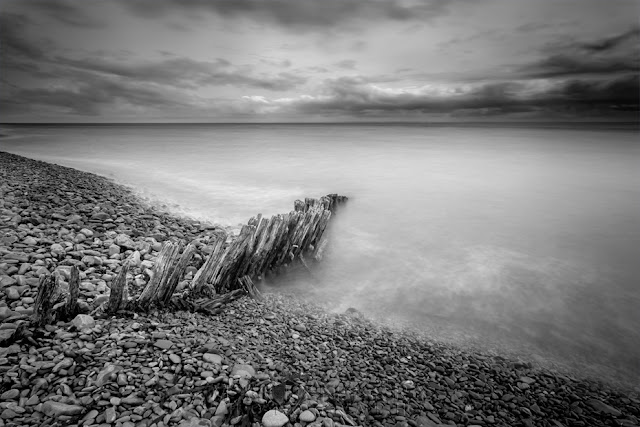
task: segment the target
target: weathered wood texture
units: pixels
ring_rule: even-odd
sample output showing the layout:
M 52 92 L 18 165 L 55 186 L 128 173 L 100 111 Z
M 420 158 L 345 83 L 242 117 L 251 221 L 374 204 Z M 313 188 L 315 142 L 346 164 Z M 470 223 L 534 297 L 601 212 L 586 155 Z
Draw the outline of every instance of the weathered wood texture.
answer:
M 59 279 L 57 275 L 41 275 L 39 280 L 38 291 L 34 304 L 34 311 L 31 322 L 37 326 L 42 326 L 51 322 L 54 316 L 53 307 L 55 304 L 54 298 L 58 287 Z
M 317 199 L 296 200 L 294 204 L 294 210 L 287 214 L 264 218 L 260 215 L 252 218 L 242 227 L 238 236 L 228 241 L 225 233 L 216 236 L 210 246 L 210 254 L 197 272 L 185 292 L 174 295 L 176 288 L 185 275 L 185 271 L 196 250 L 195 241 L 185 247 L 183 242 L 165 242 L 152 270 L 150 279 L 138 297 L 130 301 L 128 295 L 127 273 L 130 267 L 130 260 L 126 260 L 112 284 L 109 300 L 94 310 L 92 314 L 114 314 L 120 311 L 146 311 L 156 306 L 204 312 L 210 314 L 219 313 L 224 305 L 246 294 L 256 299 L 263 298 L 253 282 L 254 278 L 260 279 L 268 271 L 276 270 L 294 261 L 301 261 L 307 268 L 311 268 L 303 255 L 310 254 L 314 260 L 321 259 L 321 250 L 327 245 L 323 236 L 332 214 L 348 198 L 334 194 Z M 42 276 L 34 307 L 33 322 L 39 327 L 53 320 L 56 314 L 54 301 L 59 278 L 55 276 Z M 70 290 L 64 309 L 64 316 L 69 317 L 76 313 L 79 282 L 79 273 L 76 267 L 71 267 Z
M 314 260 L 320 259 L 319 250 L 327 245 L 321 240 L 332 214 L 348 198 L 333 194 L 317 199 L 308 198 L 304 201 L 298 200 L 294 202 L 294 210 L 288 214 L 264 218 L 259 215 L 249 220 L 247 225 L 243 226 L 238 237 L 225 248 L 219 240 L 214 243 L 212 252 L 193 280 L 190 289 L 196 295 L 202 294 L 210 295 L 215 293 L 219 294 L 243 287 L 243 282 L 238 280 L 246 276 L 250 279 L 262 277 L 266 272 L 276 269 L 302 257 L 303 253 L 310 252 Z
M 118 274 L 111 284 L 111 292 L 105 310 L 106 314 L 113 314 L 121 309 L 125 309 L 127 303 L 126 299 L 127 278 L 127 274 L 129 266 L 128 262 L 125 262 Z
M 77 313 L 77 301 L 79 293 L 79 287 L 80 283 L 79 272 L 78 268 L 76 266 L 72 266 L 70 270 L 69 289 L 69 294 L 66 301 L 64 312 L 64 316 L 68 319 L 73 318 Z

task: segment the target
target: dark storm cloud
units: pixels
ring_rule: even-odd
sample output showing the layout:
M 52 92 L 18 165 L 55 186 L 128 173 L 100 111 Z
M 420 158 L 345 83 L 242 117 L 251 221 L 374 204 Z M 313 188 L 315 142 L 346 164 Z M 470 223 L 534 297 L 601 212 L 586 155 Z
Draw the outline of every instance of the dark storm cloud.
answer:
M 91 28 L 103 27 L 105 23 L 88 15 L 79 5 L 86 2 L 73 2 L 61 0 L 22 0 L 24 4 L 28 6 L 32 10 L 39 10 L 44 14 L 64 24 L 76 27 Z
M 291 89 L 305 82 L 305 78 L 289 73 L 282 72 L 275 75 L 261 74 L 256 73 L 250 66 L 235 67 L 228 61 L 221 59 L 211 62 L 196 61 L 189 58 L 181 57 L 143 63 L 117 63 L 96 58 L 82 59 L 80 60 L 56 57 L 55 62 L 77 68 L 139 81 L 152 82 L 160 84 L 193 89 L 203 85 L 210 85 L 214 86 L 229 85 L 280 91 Z
M 40 45 L 33 42 L 25 37 L 23 29 L 29 23 L 28 19 L 24 15 L 9 13 L 0 13 L 0 53 L 3 67 L 7 62 L 11 62 L 10 59 L 17 56 L 35 59 L 40 59 L 45 56 L 44 51 Z
M 582 49 L 593 52 L 601 52 L 611 50 L 616 48 L 628 41 L 635 44 L 636 48 L 637 48 L 640 36 L 640 27 L 635 27 L 625 32 L 611 37 L 601 39 L 594 42 L 586 43 L 579 45 Z
M 587 75 L 606 75 L 636 72 L 640 72 L 640 31 L 639 27 L 634 27 L 620 34 L 588 42 L 580 41 L 562 42 L 549 45 L 542 51 L 544 57 L 533 63 L 520 67 L 519 72 L 523 75 L 534 78 L 548 78 Z
M 72 88 L 20 88 L 13 93 L 9 101 L 0 103 L 5 114 L 27 112 L 39 107 L 49 108 L 53 107 L 58 111 L 85 116 L 99 115 L 102 106 L 118 103 L 151 108 L 173 107 L 186 105 L 169 94 L 161 91 L 125 82 L 106 80 L 87 73 L 79 73 L 74 75 L 75 83 Z
M 450 113 L 471 112 L 479 115 L 494 114 L 507 114 L 517 112 L 559 112 L 563 111 L 613 113 L 620 110 L 637 111 L 640 102 L 639 97 L 640 89 L 638 76 L 631 75 L 608 81 L 586 80 L 571 80 L 540 90 L 533 90 L 528 82 L 503 82 L 478 85 L 470 89 L 462 86 L 442 92 L 435 90 L 420 90 L 408 91 L 381 89 L 360 78 L 343 78 L 328 80 L 325 84 L 323 96 L 312 98 L 302 98 L 289 106 L 299 111 L 316 114 L 344 114 L 354 116 L 377 115 L 401 115 L 408 112 L 431 113 Z
M 306 82 L 304 77 L 290 73 L 282 72 L 275 74 L 260 73 L 249 66 L 235 66 L 224 58 L 209 62 L 177 57 L 152 61 L 118 60 L 113 56 L 75 58 L 55 54 L 55 46 L 46 39 L 27 38 L 25 28 L 29 21 L 26 17 L 18 14 L 2 13 L 0 17 L 0 58 L 4 74 L 2 80 L 7 89 L 0 94 L 1 103 L 5 112 L 10 111 L 21 113 L 28 110 L 28 106 L 49 106 L 63 111 L 81 115 L 96 115 L 105 106 L 120 102 L 130 105 L 154 108 L 166 106 L 180 106 L 184 103 L 167 94 L 174 88 L 195 89 L 205 86 L 232 86 L 279 91 L 291 89 Z M 40 81 L 32 88 L 34 78 Z
M 448 4 L 453 0 L 423 0 L 409 4 L 398 0 L 272 0 L 268 1 L 260 0 L 169 0 L 161 2 L 154 0 L 123 0 L 121 3 L 140 16 L 152 18 L 178 13 L 183 13 L 194 16 L 203 11 L 207 11 L 223 17 L 240 17 L 253 19 L 259 22 L 274 22 L 283 26 L 303 28 L 332 27 L 354 20 L 389 20 L 398 21 L 423 20 L 439 16 L 446 12 Z

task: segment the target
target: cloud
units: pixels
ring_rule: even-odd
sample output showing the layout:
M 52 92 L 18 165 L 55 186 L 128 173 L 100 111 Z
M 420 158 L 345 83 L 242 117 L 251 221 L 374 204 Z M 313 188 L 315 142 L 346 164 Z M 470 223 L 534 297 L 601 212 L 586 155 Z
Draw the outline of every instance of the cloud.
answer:
M 336 66 L 343 69 L 351 70 L 355 69 L 355 67 L 357 63 L 355 60 L 349 59 L 345 59 L 335 63 Z
M 137 63 L 108 61 L 98 58 L 73 59 L 61 57 L 56 57 L 55 62 L 72 67 L 125 78 L 132 80 L 151 82 L 189 89 L 194 89 L 204 85 L 218 86 L 229 85 L 241 87 L 248 87 L 279 91 L 289 90 L 302 84 L 306 81 L 304 77 L 290 73 L 282 72 L 275 74 L 256 73 L 250 66 L 234 66 L 229 61 L 222 59 L 208 62 L 204 61 L 199 61 L 184 57 L 178 57 L 157 61 L 150 61 Z
M 156 0 L 122 0 L 121 4 L 128 8 L 140 17 L 153 18 L 181 13 L 191 16 L 196 16 L 201 12 L 209 12 L 224 18 L 247 18 L 259 22 L 269 22 L 284 26 L 304 29 L 336 27 L 355 20 L 368 21 L 422 21 L 445 14 L 451 0 L 420 0 L 412 2 L 406 2 L 398 0 L 369 0 L 365 1 L 349 0 L 226 0 L 168 0 L 160 2 Z
M 0 53 L 3 65 L 13 57 L 24 57 L 34 59 L 40 59 L 44 57 L 45 53 L 41 46 L 24 37 L 24 27 L 28 25 L 29 21 L 27 17 L 23 15 L 10 13 L 0 13 Z
M 84 28 L 96 28 L 106 26 L 105 22 L 95 18 L 86 13 L 79 5 L 87 2 L 74 2 L 62 0 L 22 0 L 31 10 L 37 9 L 44 14 L 66 25 Z
M 542 58 L 534 62 L 518 67 L 518 73 L 532 78 L 541 78 L 594 75 L 606 75 L 636 72 L 640 71 L 640 31 L 638 27 L 634 27 L 629 30 L 614 36 L 588 42 L 579 41 L 559 42 L 546 46 L 542 51 Z
M 62 113 L 70 113 L 83 116 L 94 116 L 99 114 L 104 107 L 117 104 L 129 106 L 159 109 L 166 107 L 174 107 L 188 105 L 175 94 L 164 93 L 156 88 L 152 88 L 120 81 L 113 81 L 102 79 L 87 73 L 75 74 L 76 79 L 73 85 L 60 84 L 46 87 L 34 88 L 20 88 L 11 95 L 11 103 L 4 100 L 0 104 L 4 113 L 11 114 L 33 111 L 44 107 L 51 111 Z
M 510 81 L 494 83 L 444 84 L 397 88 L 380 86 L 360 77 L 348 77 L 326 80 L 318 95 L 305 95 L 291 98 L 267 99 L 263 97 L 255 101 L 257 110 L 266 113 L 296 113 L 306 115 L 346 116 L 355 117 L 401 117 L 418 114 L 483 115 L 523 113 L 547 114 L 568 112 L 579 113 L 597 112 L 601 114 L 613 114 L 618 111 L 637 111 L 640 102 L 638 76 L 631 75 L 612 80 L 572 80 L 559 82 L 546 80 L 528 81 Z
M 637 44 L 640 38 L 640 27 L 634 27 L 629 30 L 620 34 L 598 40 L 593 42 L 583 43 L 579 45 L 582 49 L 593 52 L 601 52 L 615 49 L 627 42 L 634 43 L 637 49 Z

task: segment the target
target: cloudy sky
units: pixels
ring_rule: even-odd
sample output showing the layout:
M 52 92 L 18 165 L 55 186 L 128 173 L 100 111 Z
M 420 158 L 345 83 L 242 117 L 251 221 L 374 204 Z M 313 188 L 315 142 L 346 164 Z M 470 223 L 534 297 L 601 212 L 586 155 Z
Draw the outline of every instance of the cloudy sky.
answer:
M 0 120 L 6 122 L 163 122 L 328 121 L 571 120 L 638 120 L 640 59 L 640 0 L 145 0 L 1 0 L 0 5 Z

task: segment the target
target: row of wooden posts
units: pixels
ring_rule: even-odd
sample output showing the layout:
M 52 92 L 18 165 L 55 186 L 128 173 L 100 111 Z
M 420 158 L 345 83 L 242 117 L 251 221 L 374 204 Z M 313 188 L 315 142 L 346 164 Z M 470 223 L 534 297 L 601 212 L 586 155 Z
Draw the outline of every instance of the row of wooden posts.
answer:
M 264 218 L 260 215 L 252 218 L 242 227 L 238 236 L 228 243 L 226 234 L 217 235 L 212 243 L 211 253 L 196 274 L 187 289 L 178 295 L 174 294 L 179 282 L 184 278 L 186 269 L 196 250 L 194 242 L 186 245 L 182 242 L 165 242 L 155 262 L 150 280 L 137 298 L 131 299 L 128 294 L 127 277 L 129 264 L 126 260 L 112 284 L 109 299 L 93 312 L 99 314 L 113 314 L 119 311 L 147 311 L 152 307 L 171 307 L 214 314 L 220 311 L 223 305 L 245 294 L 260 299 L 260 293 L 255 287 L 253 281 L 298 259 L 306 265 L 305 256 L 319 261 L 328 241 L 324 233 L 333 212 L 348 199 L 334 193 L 318 199 L 297 200 L 291 213 Z M 69 318 L 76 315 L 80 281 L 78 268 L 73 266 L 70 273 L 69 292 L 62 300 L 55 298 L 59 279 L 57 275 L 41 276 L 34 307 L 33 322 L 39 326 L 49 323 L 55 316 Z

